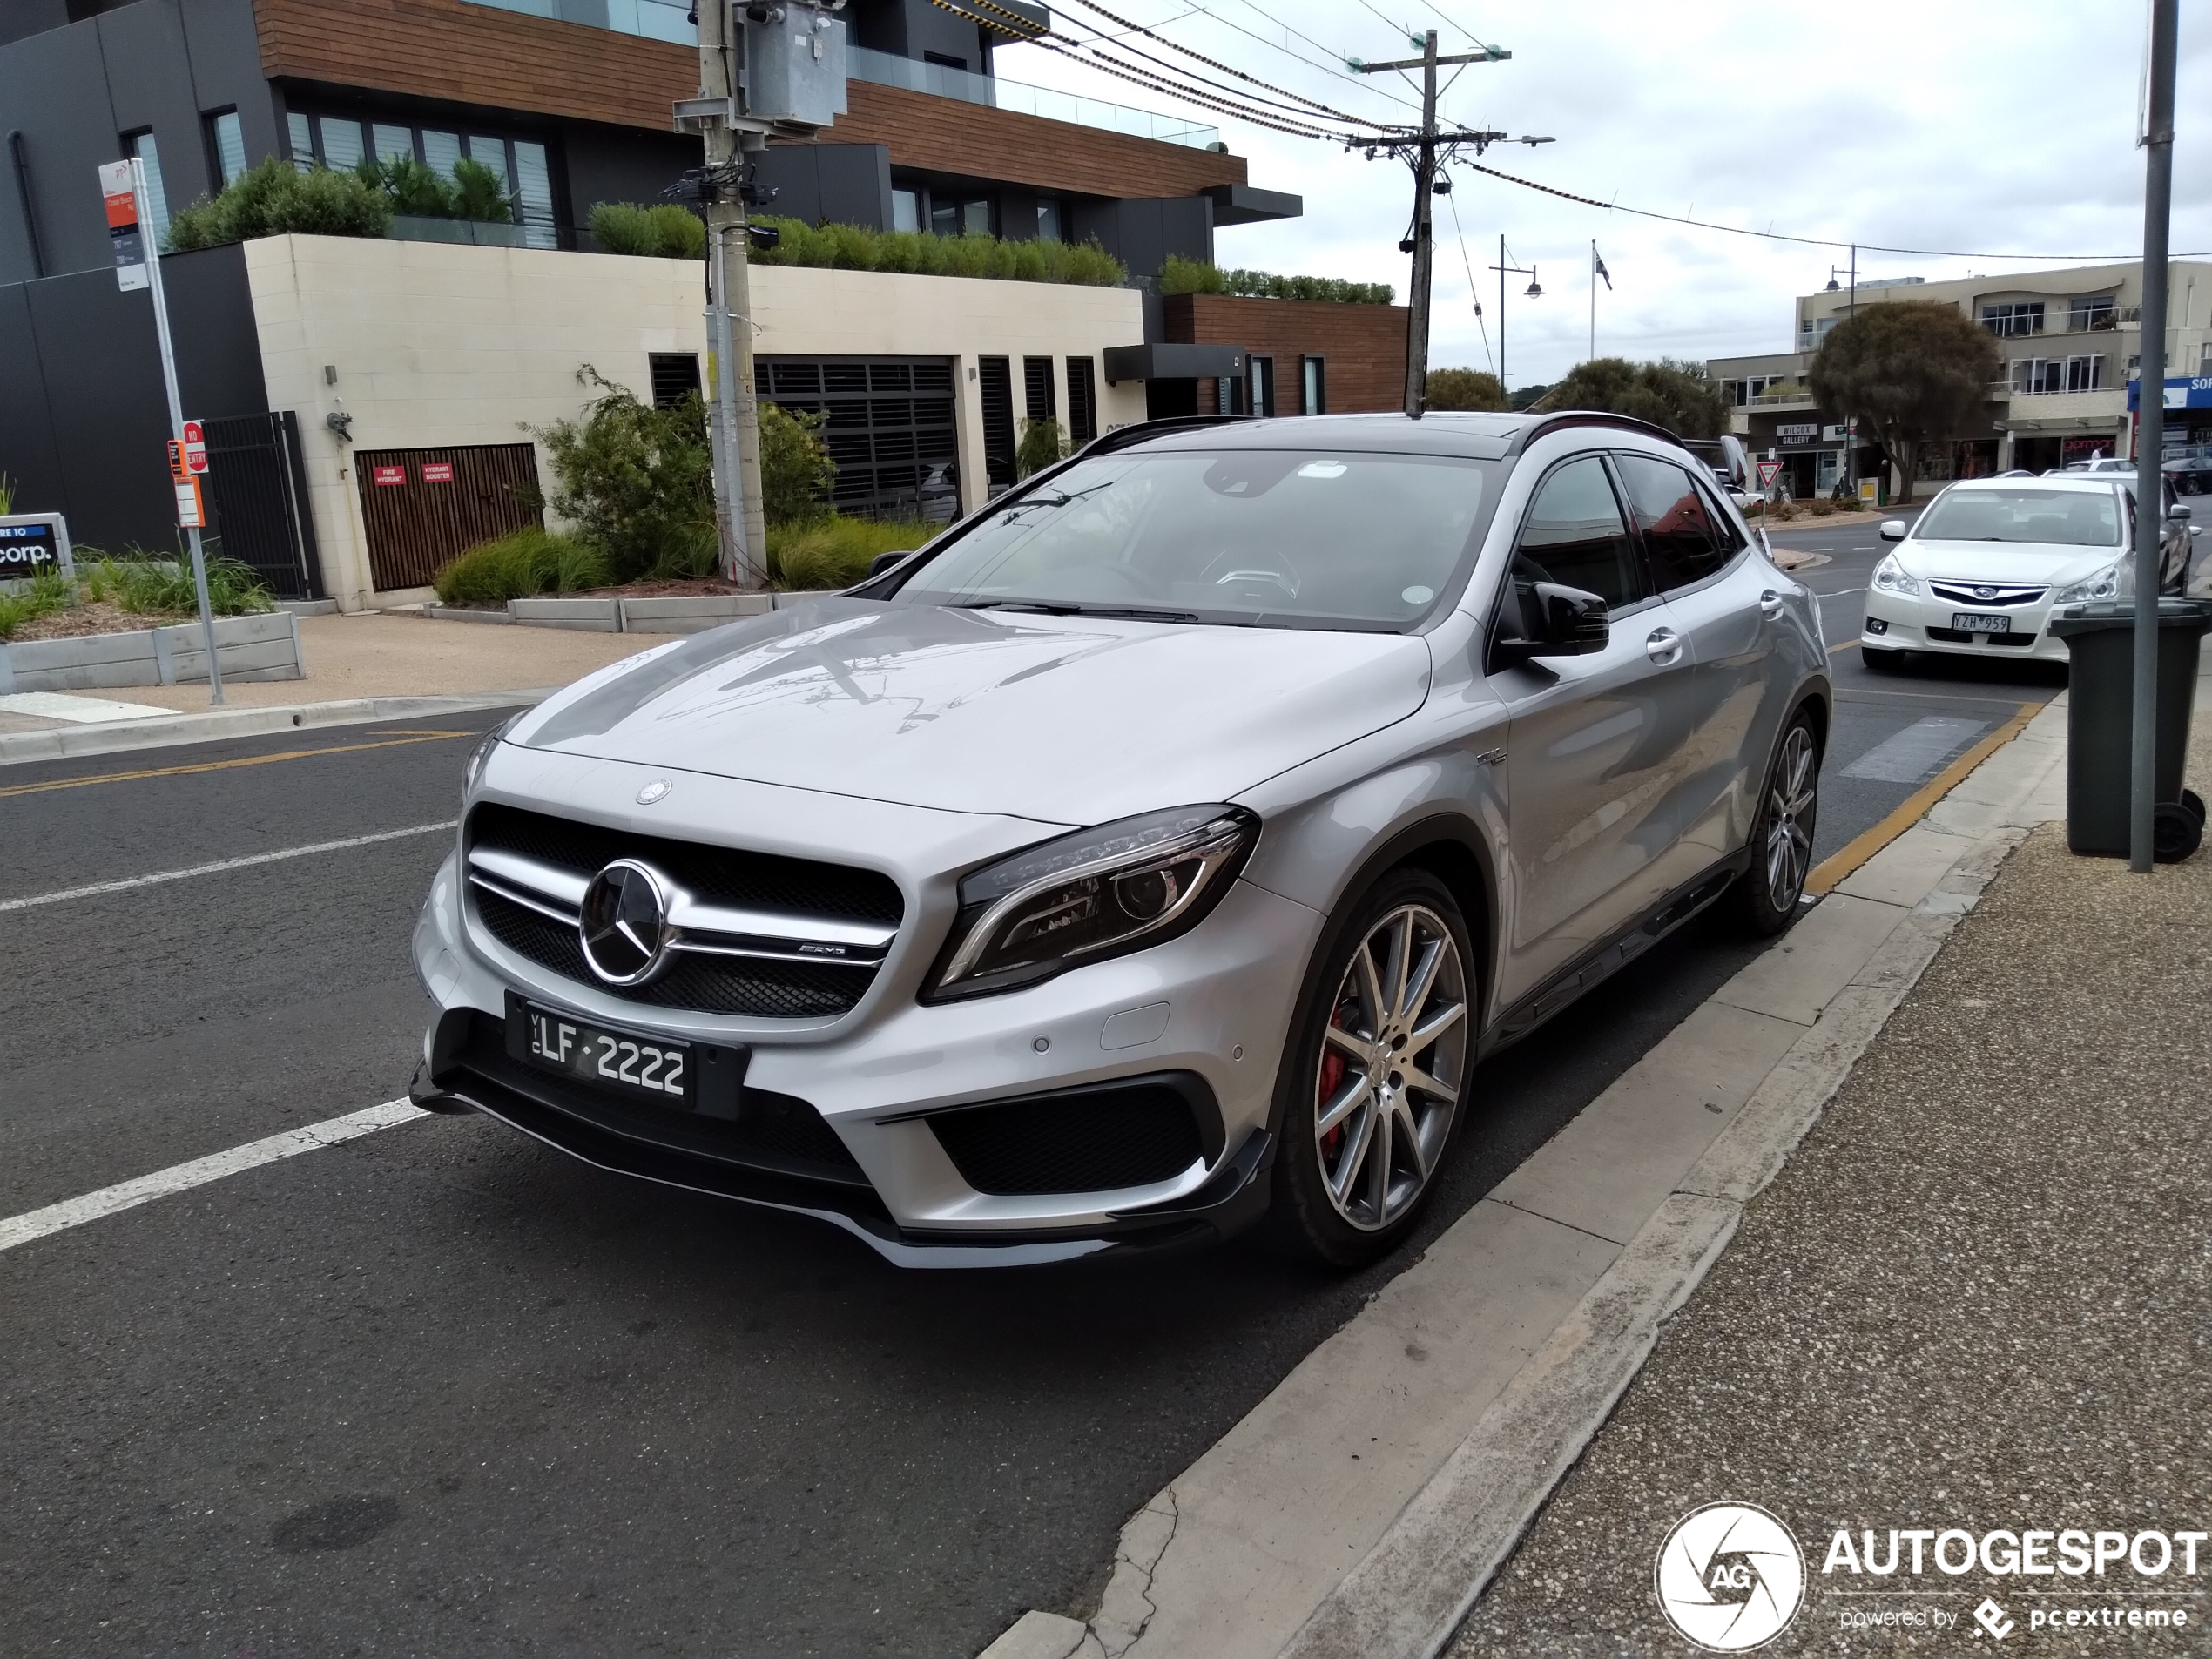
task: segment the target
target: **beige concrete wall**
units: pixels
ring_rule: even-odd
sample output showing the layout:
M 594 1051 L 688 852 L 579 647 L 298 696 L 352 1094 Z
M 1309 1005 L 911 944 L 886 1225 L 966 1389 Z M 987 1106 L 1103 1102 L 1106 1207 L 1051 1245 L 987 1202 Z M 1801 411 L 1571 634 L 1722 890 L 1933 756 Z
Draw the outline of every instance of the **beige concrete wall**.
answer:
M 549 251 L 288 235 L 245 245 L 270 407 L 298 411 L 325 577 L 346 609 L 405 601 L 421 593 L 374 594 L 361 525 L 353 450 L 520 442 L 525 428 L 576 416 L 591 395 L 576 378 L 581 363 L 647 397 L 649 353 L 705 351 L 701 266 L 696 262 Z M 975 364 L 981 355 L 1093 356 L 1143 341 L 1141 301 L 1136 291 L 766 266 L 752 272 L 756 353 L 956 357 L 961 478 L 968 508 L 982 501 L 981 420 Z M 1097 382 L 1102 431 L 1145 417 L 1142 383 L 1105 384 L 1102 361 Z M 337 410 L 352 416 L 349 443 L 327 428 L 324 417 Z

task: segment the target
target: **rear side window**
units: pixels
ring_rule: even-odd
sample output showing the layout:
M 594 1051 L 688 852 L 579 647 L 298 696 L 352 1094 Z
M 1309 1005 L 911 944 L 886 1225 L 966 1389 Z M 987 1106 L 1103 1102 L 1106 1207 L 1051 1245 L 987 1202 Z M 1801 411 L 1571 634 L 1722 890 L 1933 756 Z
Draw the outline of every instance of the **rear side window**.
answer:
M 1649 597 L 1649 586 L 1601 458 L 1588 455 L 1560 466 L 1541 484 L 1524 524 L 1516 552 L 1513 578 L 1517 589 L 1543 580 L 1598 595 L 1615 610 Z
M 1694 583 L 1722 570 L 1734 551 L 1732 539 L 1721 535 L 1707 501 L 1686 470 L 1673 463 L 1642 455 L 1623 455 L 1615 457 L 1644 538 L 1658 586 L 1663 592 Z

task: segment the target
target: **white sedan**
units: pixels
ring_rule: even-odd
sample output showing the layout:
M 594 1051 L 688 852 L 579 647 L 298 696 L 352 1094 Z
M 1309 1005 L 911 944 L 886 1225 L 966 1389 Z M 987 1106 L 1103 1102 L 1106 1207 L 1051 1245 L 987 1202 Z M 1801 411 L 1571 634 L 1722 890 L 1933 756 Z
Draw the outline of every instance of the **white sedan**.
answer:
M 2132 595 L 2133 477 L 2079 473 L 2033 479 L 2006 477 L 1963 481 L 1945 489 L 1909 529 L 1900 519 L 1883 523 L 1881 537 L 1900 543 L 1875 567 L 1867 593 L 1860 653 L 1869 669 L 1900 668 L 1912 651 L 2065 663 L 2067 648 L 2047 626 L 2055 609 Z M 2186 568 L 2188 544 L 2187 508 L 2174 507 L 2166 530 L 2165 563 Z

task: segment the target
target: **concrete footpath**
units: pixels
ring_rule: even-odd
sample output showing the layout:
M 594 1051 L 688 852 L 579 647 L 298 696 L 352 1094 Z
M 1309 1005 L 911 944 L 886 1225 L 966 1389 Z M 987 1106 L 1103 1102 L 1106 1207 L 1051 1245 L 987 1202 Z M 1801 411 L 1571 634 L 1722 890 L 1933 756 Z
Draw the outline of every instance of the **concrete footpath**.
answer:
M 2072 1494 L 2130 1493 L 2134 1456 L 2116 1424 L 2076 1440 L 2049 1393 L 2021 1389 L 2054 1327 L 1991 1321 L 1981 1309 L 2080 1308 L 2067 1277 L 2074 1237 L 2096 1238 L 2069 1196 L 2068 1160 L 2111 1125 L 2141 1082 L 2128 1025 L 2154 1010 L 2162 1034 L 2141 1054 L 2174 1079 L 2202 1076 L 2208 933 L 2212 855 L 2147 880 L 2062 851 L 2066 700 L 2062 695 L 1871 856 L 1815 884 L 1828 896 L 1456 1224 L 1128 1524 L 1097 1608 L 1028 1614 L 987 1651 L 987 1659 L 1147 1655 L 1354 1659 L 1435 1655 L 1460 1636 L 1468 1652 L 1683 1652 L 1653 1601 L 1653 1556 L 1670 1524 L 1696 1505 L 1731 1497 L 1793 1513 L 1816 1476 L 1870 1467 L 1868 1438 L 1892 1434 L 1897 1469 L 1931 1476 L 1905 1504 L 1834 1524 L 1920 1526 L 1966 1488 L 1935 1474 L 1957 1466 L 2001 1483 L 2020 1468 L 2072 1469 Z M 2099 1305 L 2148 1318 L 2134 1345 L 2054 1372 L 2086 1395 L 2101 1367 L 2202 1348 L 2202 1251 L 2184 1265 L 2174 1223 L 2206 1203 L 2203 1168 L 2135 1166 L 2143 1207 L 2104 1240 L 2123 1252 L 2162 1238 L 2157 1312 L 2112 1297 L 2124 1254 L 2092 1273 Z M 1654 1480 L 1656 1433 L 1608 1420 L 1654 1352 L 1681 1353 L 1686 1304 L 1722 1323 L 1748 1298 L 1756 1305 L 1760 1386 L 1746 1386 L 1723 1344 L 1681 1359 L 1656 1417 L 1685 1450 Z M 1947 1447 L 1906 1430 L 1928 1401 L 1873 1413 L 1869 1389 L 1990 1369 L 1943 1399 L 1965 1411 L 2013 1387 L 2033 1455 L 1994 1456 L 1987 1437 Z M 2033 835 L 1998 914 L 2035 943 L 1970 944 L 1857 1078 L 1854 1069 L 2008 859 Z M 1825 1231 L 1868 1252 L 1820 1282 L 1857 1285 L 1856 1305 L 1808 1295 L 1806 1262 L 1742 1264 L 1745 1216 L 1802 1215 L 1801 1249 L 1819 1252 Z M 1875 1148 L 1845 1179 L 1815 1163 L 1823 1184 L 1798 1210 L 1764 1195 L 1840 1090 L 1884 1123 L 1881 1135 L 1824 1127 L 1818 1144 Z M 1552 1495 L 1595 1437 L 1614 1449 L 1608 1480 L 1585 1501 Z M 2166 1435 L 2168 1473 L 2202 1499 L 2205 1459 Z M 1758 1443 L 1777 1459 L 1764 1480 L 1727 1478 L 1734 1445 Z M 2109 1207 L 2125 1184 L 2091 1159 L 2082 1190 Z M 1884 1190 L 1961 1177 L 1952 1204 Z M 1497 1593 L 1477 1602 L 1549 1501 L 1550 1508 Z M 1981 1139 L 2005 1180 L 1962 1178 Z M 2191 1081 L 2161 1110 L 2177 1110 L 2208 1092 Z M 1899 1172 L 1900 1148 L 1943 1144 Z M 2167 1430 L 2191 1417 L 2146 1404 Z M 1913 1353 L 1918 1368 L 1862 1362 Z M 2162 1444 L 2148 1420 L 2135 1448 Z

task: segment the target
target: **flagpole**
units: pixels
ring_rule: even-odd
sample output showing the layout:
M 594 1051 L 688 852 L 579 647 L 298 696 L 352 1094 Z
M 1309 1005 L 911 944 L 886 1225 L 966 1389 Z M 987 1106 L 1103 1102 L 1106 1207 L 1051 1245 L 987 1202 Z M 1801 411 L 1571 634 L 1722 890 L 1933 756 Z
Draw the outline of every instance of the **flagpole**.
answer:
M 1596 281 L 1597 251 L 1594 239 L 1590 242 L 1590 267 L 1588 274 L 1589 292 L 1589 341 L 1588 361 L 1595 361 L 1595 309 Z

